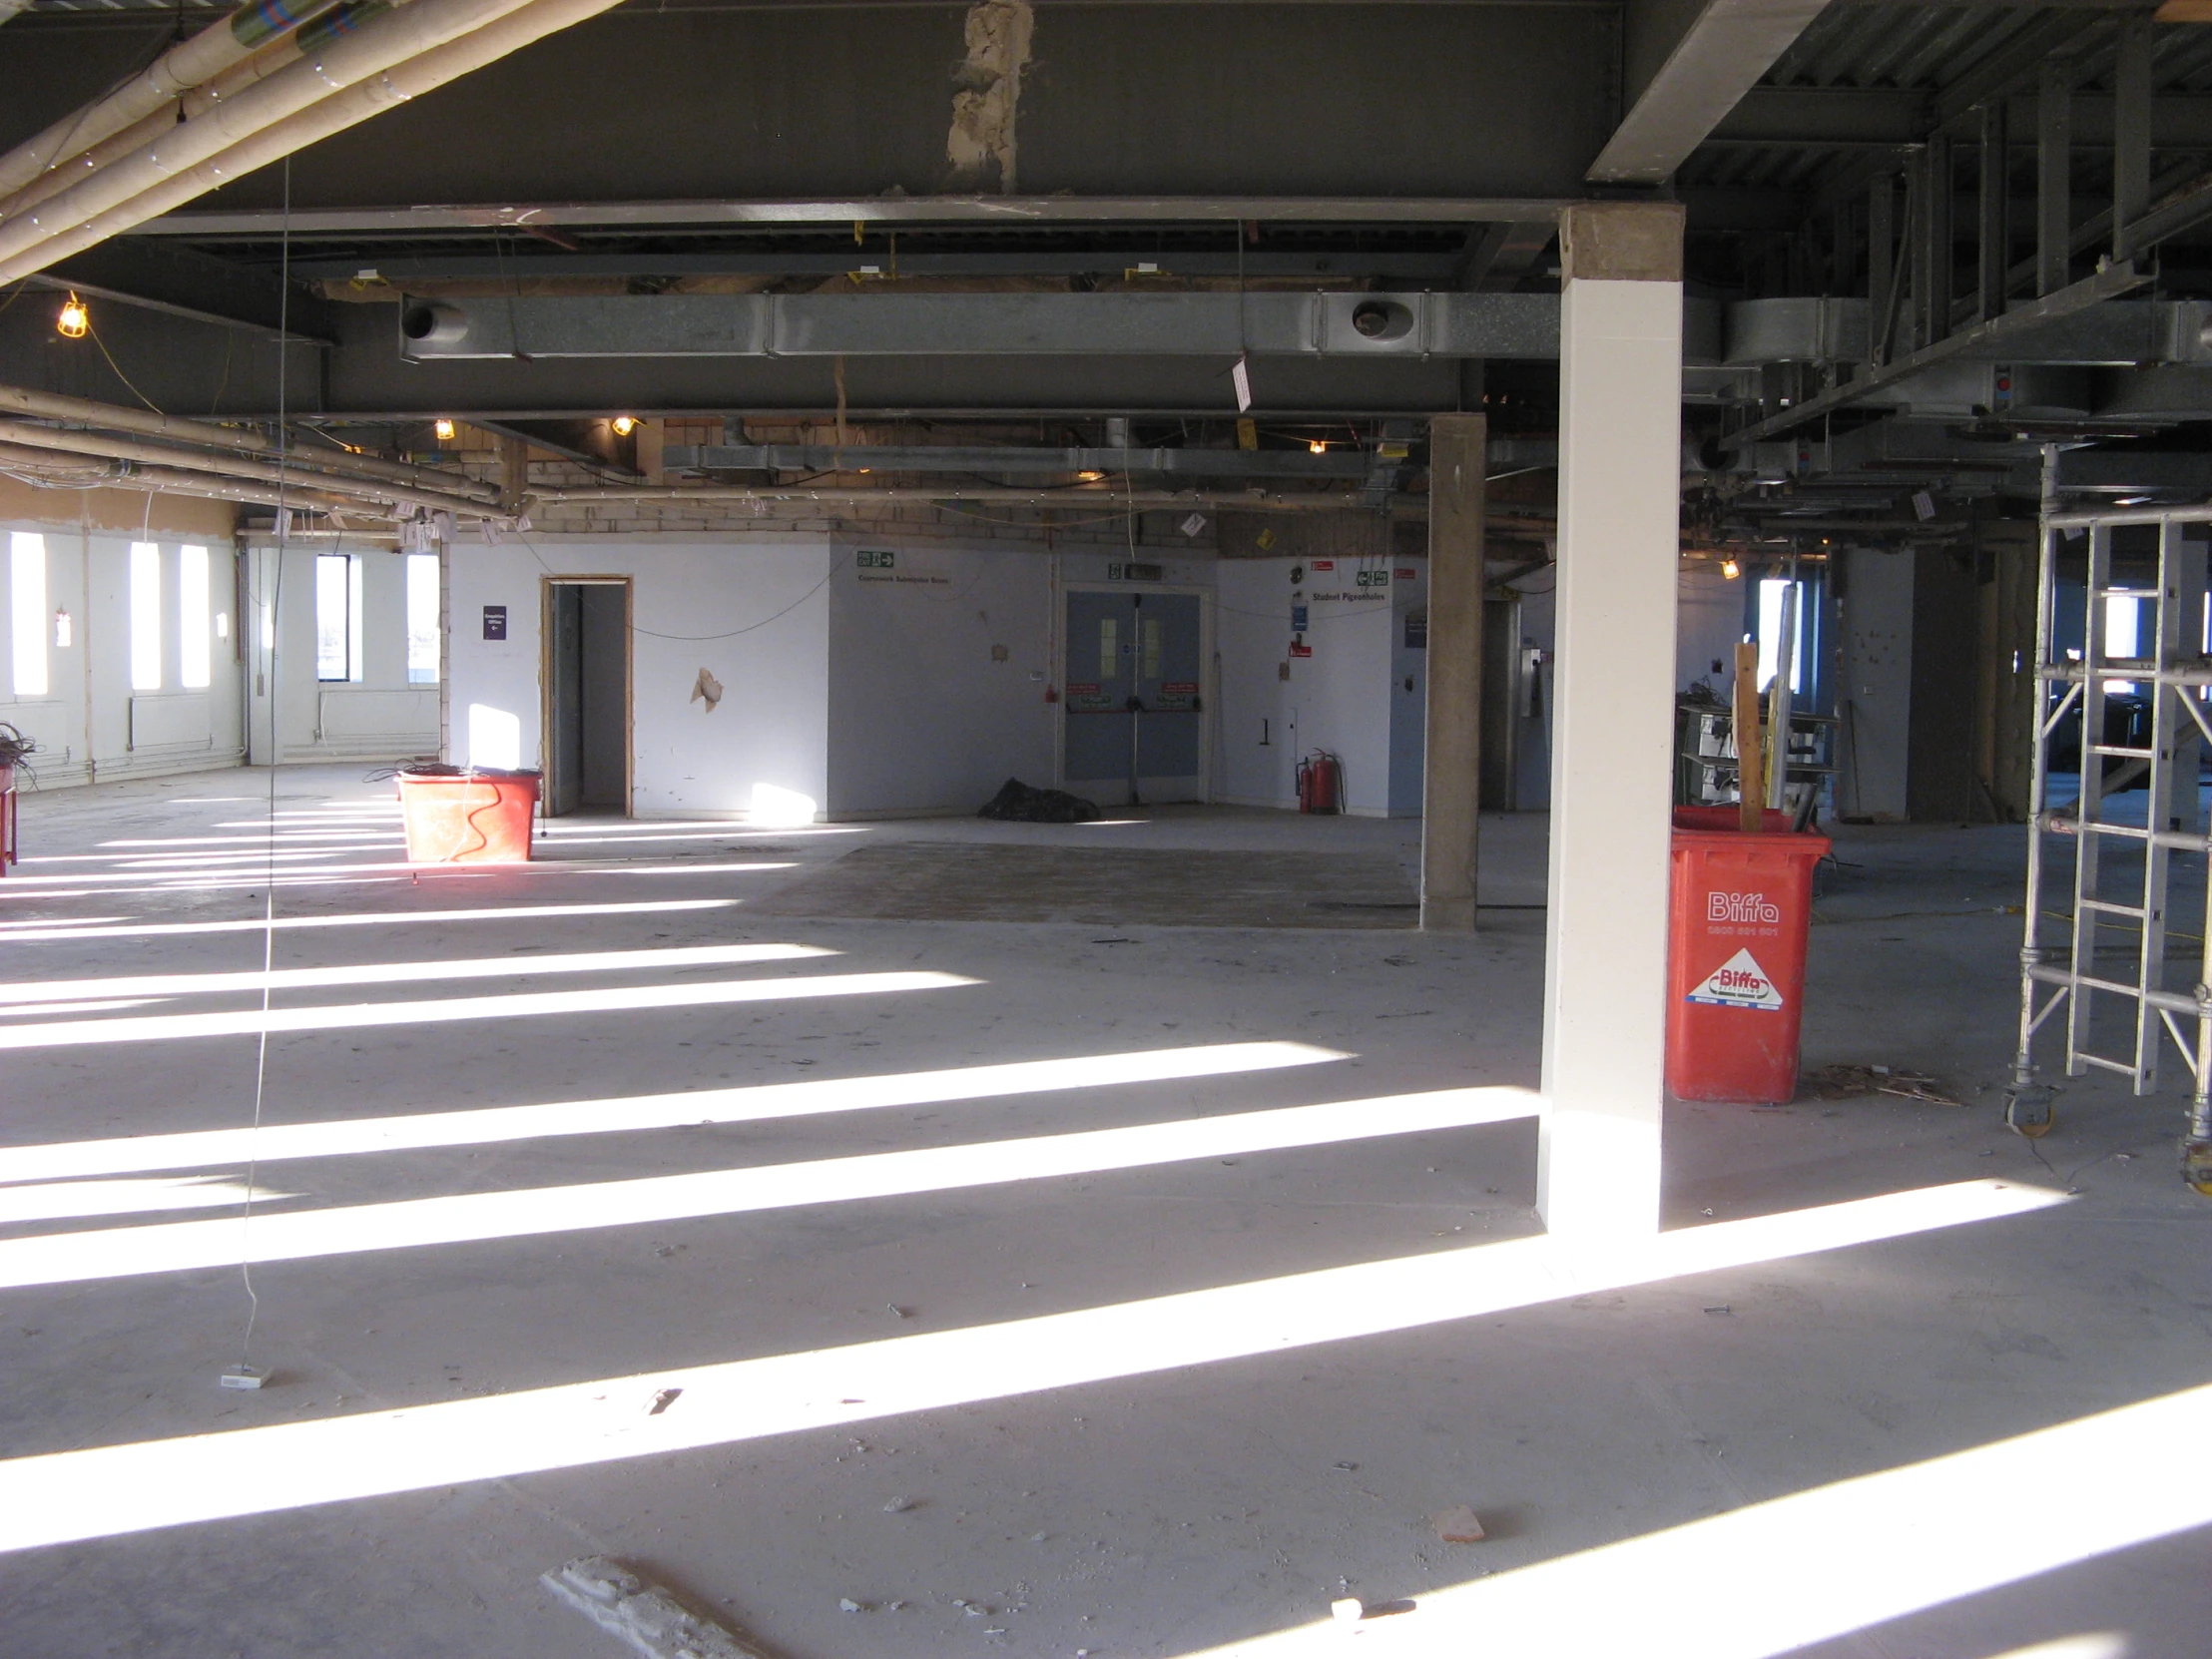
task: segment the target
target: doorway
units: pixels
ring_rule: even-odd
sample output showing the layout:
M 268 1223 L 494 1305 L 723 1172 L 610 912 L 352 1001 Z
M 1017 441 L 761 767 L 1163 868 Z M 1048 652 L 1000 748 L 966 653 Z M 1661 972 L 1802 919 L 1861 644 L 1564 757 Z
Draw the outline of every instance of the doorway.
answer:
M 1110 802 L 1131 804 L 1198 801 L 1206 798 L 1207 750 L 1201 691 L 1206 658 L 1202 596 L 1192 593 L 1075 589 L 1066 593 L 1062 777 L 1069 790 Z
M 548 579 L 545 598 L 546 814 L 553 817 L 591 810 L 612 810 L 628 816 L 630 808 L 631 585 L 627 578 Z

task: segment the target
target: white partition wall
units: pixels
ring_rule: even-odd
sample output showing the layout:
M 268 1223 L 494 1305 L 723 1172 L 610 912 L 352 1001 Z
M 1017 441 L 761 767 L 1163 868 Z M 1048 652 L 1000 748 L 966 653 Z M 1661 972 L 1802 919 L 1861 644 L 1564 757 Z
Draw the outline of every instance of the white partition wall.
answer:
M 1538 1202 L 1553 1232 L 1583 1238 L 1651 1234 L 1659 1215 L 1679 514 L 1682 208 L 1674 204 L 1620 204 L 1572 206 L 1560 224 L 1563 269 L 1559 522 L 1550 848 Z

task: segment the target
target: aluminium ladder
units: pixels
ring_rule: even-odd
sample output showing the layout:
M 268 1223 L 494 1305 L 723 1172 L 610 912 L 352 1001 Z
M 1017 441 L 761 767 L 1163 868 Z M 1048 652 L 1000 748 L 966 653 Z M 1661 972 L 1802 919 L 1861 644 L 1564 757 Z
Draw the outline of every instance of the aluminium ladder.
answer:
M 2006 1109 L 2006 1123 L 2030 1138 L 2046 1133 L 2053 1120 L 2051 1088 L 2036 1084 L 2032 1045 L 2039 1030 L 2062 1008 L 2066 1076 L 2083 1077 L 2092 1067 L 2127 1077 L 2138 1096 L 2156 1090 L 2163 1039 L 2171 1037 L 2194 1084 L 2182 1159 L 2184 1179 L 2212 1195 L 2212 882 L 2189 990 L 2169 985 L 2168 916 L 2180 859 L 2212 865 L 2212 844 L 2198 814 L 2198 740 L 2212 745 L 2212 716 L 2203 699 L 2212 682 L 2212 659 L 2202 651 L 2208 549 L 2185 529 L 2212 523 L 2212 506 L 2069 513 L 2056 512 L 2048 457 L 2039 550 L 2033 743 L 2018 1051 Z M 2054 646 L 2059 548 L 2085 541 L 2084 630 L 2079 655 L 2062 655 Z M 2106 742 L 2107 682 L 2117 680 L 2146 689 L 2152 715 L 2148 744 Z M 2063 944 L 2045 944 L 2044 863 L 2054 845 L 2071 849 L 2071 897 Z M 2146 601 L 2153 625 L 2137 634 L 2136 656 L 2114 659 L 2106 655 L 2106 603 L 2116 595 Z M 2080 791 L 2073 808 L 2050 808 L 2051 754 L 2071 719 L 2079 721 Z M 2129 541 L 2138 566 L 2155 547 L 2155 588 L 2117 584 L 2113 574 L 2115 532 Z M 2117 1052 L 2100 1052 L 2091 1044 L 2114 1024 L 2128 1032 Z M 2132 823 L 2128 785 L 2143 777 L 2143 823 Z M 2121 950 L 2132 957 L 2132 972 L 2099 964 Z M 2092 1019 L 2107 1004 L 2123 1018 Z

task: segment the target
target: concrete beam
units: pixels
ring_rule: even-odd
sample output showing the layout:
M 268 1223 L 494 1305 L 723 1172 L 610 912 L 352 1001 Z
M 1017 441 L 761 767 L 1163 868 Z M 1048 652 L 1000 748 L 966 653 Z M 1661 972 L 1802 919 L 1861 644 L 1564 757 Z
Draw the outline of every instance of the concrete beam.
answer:
M 1430 421 L 1429 580 L 1419 924 L 1425 932 L 1470 932 L 1476 927 L 1481 747 L 1486 416 L 1454 413 Z
M 1700 7 L 1678 0 L 1631 0 L 1624 17 L 1623 54 L 1632 104 L 1585 177 L 1592 183 L 1655 186 L 1665 182 L 1825 8 L 1827 0 L 1708 0 Z

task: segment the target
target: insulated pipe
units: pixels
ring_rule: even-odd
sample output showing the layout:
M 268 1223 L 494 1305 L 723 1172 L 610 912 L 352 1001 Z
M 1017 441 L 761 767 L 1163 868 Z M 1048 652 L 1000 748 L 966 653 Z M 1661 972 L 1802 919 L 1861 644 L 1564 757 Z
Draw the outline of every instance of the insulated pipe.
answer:
M 245 59 L 272 40 L 328 9 L 331 0 L 249 0 L 228 18 L 176 46 L 118 90 L 63 119 L 0 157 L 0 194 L 20 190 L 43 174 L 129 127 Z
M 42 176 L 0 202 L 0 219 L 12 218 L 172 131 L 180 122 L 194 119 L 341 35 L 352 33 L 370 17 L 391 8 L 387 0 L 345 0 L 211 80 L 166 104 L 137 123 L 49 169 Z
M 221 476 L 310 489 L 353 498 L 477 516 L 498 516 L 495 509 L 463 497 L 401 485 L 353 479 L 235 454 L 201 456 L 152 441 L 51 428 L 20 421 L 0 420 L 0 440 L 14 445 L 158 465 L 196 469 Z
M 14 414 L 271 457 L 279 453 L 276 445 L 256 431 L 169 416 L 59 394 L 0 384 L 0 415 Z M 323 458 L 319 450 L 293 450 L 295 463 L 342 475 L 410 484 L 421 488 L 450 492 L 495 505 L 497 489 L 458 474 L 350 453 Z
M 120 461 L 90 477 L 54 476 L 54 468 L 68 465 L 66 458 L 48 450 L 0 441 L 0 469 L 43 473 L 53 486 L 76 489 L 121 488 L 278 506 L 363 513 L 372 516 L 391 517 L 389 512 L 378 514 L 371 505 L 344 496 L 303 489 L 277 490 L 272 487 L 166 466 Z
M 537 0 L 497 22 L 273 125 L 186 173 L 104 214 L 84 226 L 37 247 L 24 261 L 14 262 L 14 275 L 23 275 L 171 211 L 215 188 L 368 119 L 385 108 L 430 91 L 539 40 L 612 8 L 619 0 Z M 412 0 L 408 11 L 420 10 L 434 0 Z
M 170 130 L 166 135 L 0 226 L 0 266 L 12 280 L 147 216 L 131 217 L 91 238 L 57 246 L 67 232 L 82 238 L 81 227 L 181 176 L 194 178 L 203 164 L 302 111 L 333 99 L 364 81 L 389 80 L 387 72 L 528 5 L 528 0 L 411 0 L 410 4 L 379 15 L 319 53 L 284 68 L 203 116 Z M 260 163 L 219 167 L 214 176 L 229 180 Z M 378 99 L 362 114 L 409 94 L 395 91 Z

